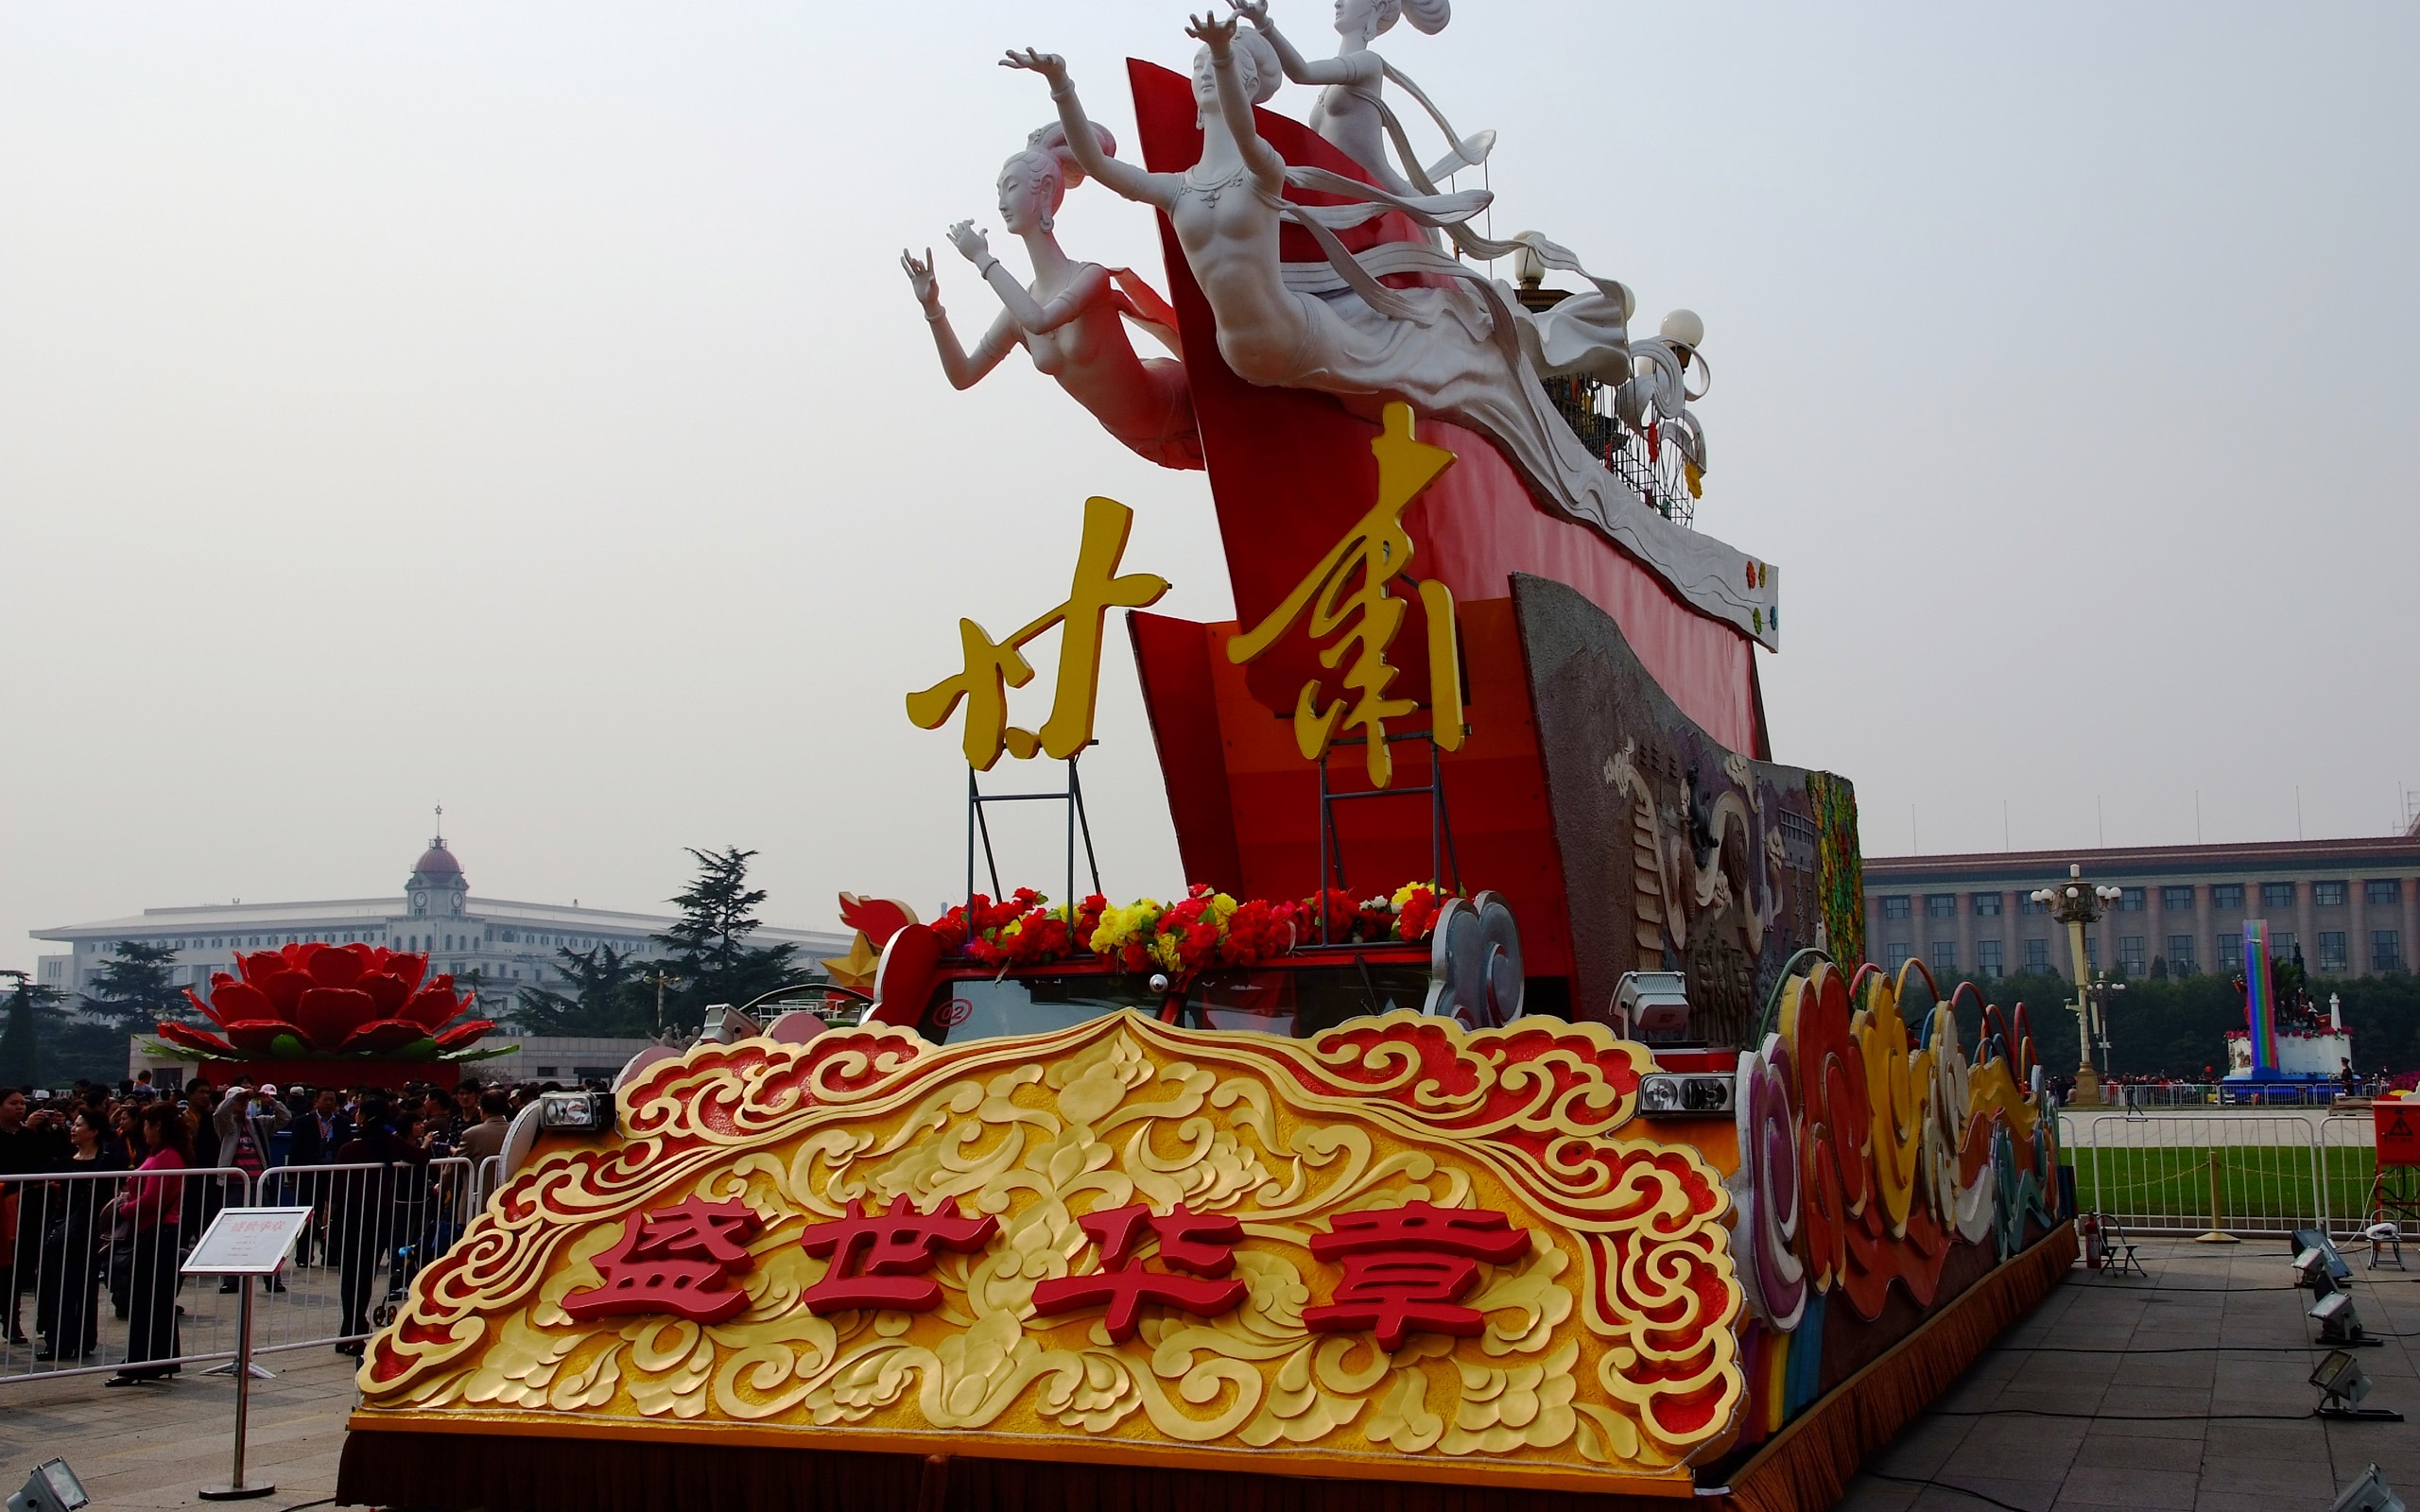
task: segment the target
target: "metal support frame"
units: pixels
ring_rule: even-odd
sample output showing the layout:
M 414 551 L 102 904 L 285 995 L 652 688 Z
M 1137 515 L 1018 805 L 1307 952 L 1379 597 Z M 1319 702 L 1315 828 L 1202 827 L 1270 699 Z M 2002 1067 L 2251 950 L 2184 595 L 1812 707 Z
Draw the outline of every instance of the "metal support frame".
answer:
M 235 1390 L 232 1478 L 227 1486 L 202 1488 L 197 1494 L 203 1501 L 252 1500 L 275 1494 L 275 1484 L 249 1485 L 245 1484 L 250 1387 L 255 1369 L 251 1362 L 255 1276 L 247 1274 L 241 1275 L 237 1351 L 233 1364 Z
M 1460 893 L 1461 885 L 1443 786 L 1441 756 L 1430 730 L 1384 734 L 1386 744 L 1418 741 L 1428 745 L 1429 782 L 1416 787 L 1393 786 L 1336 793 L 1329 785 L 1328 759 L 1337 747 L 1367 747 L 1367 737 L 1334 742 L 1318 762 L 1320 811 L 1318 892 L 1323 895 L 1319 909 L 1320 945 L 1330 945 L 1323 892 L 1330 886 L 1348 892 L 1334 807 L 1339 802 L 1374 799 L 1430 797 L 1431 833 L 1430 880 L 1443 884 L 1450 873 L 1452 891 Z
M 976 769 L 968 767 L 968 822 L 966 862 L 966 892 L 970 922 L 977 882 L 976 854 L 978 838 L 995 902 L 1003 894 L 984 807 L 994 803 L 1034 801 L 1061 802 L 1066 804 L 1066 892 L 1060 902 L 1072 910 L 1076 904 L 1076 850 L 1080 835 L 1095 894 L 1102 889 L 1077 765 L 1080 752 L 1066 759 L 1066 788 L 1056 792 L 985 794 L 980 789 Z

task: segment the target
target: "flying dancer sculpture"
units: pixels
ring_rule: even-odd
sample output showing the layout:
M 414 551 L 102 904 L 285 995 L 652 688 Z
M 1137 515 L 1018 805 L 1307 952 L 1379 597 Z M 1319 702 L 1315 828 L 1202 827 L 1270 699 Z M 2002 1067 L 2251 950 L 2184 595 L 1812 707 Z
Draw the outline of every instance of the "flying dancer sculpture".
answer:
M 1397 194 L 1434 193 L 1436 180 L 1486 161 L 1495 134 L 1486 130 L 1467 139 L 1458 138 L 1442 113 L 1413 83 L 1370 48 L 1374 40 L 1404 19 L 1427 35 L 1441 31 L 1450 18 L 1450 0 L 1337 0 L 1334 24 L 1340 42 L 1334 59 L 1312 60 L 1298 51 L 1270 21 L 1268 0 L 1228 0 L 1237 16 L 1248 20 L 1272 46 L 1289 81 L 1325 87 L 1305 124 Z M 1426 109 L 1452 146 L 1446 156 L 1423 170 L 1401 124 L 1384 100 L 1383 86 L 1392 79 Z M 1387 160 L 1383 143 L 1392 137 L 1405 166 L 1399 173 Z
M 930 328 L 944 371 L 955 388 L 965 389 L 982 379 L 1014 346 L 1024 346 L 1037 369 L 1054 378 L 1115 438 L 1145 458 L 1174 469 L 1201 469 L 1204 462 L 1183 363 L 1175 357 L 1140 359 L 1123 324 L 1132 319 L 1176 352 L 1175 316 L 1143 280 L 1131 272 L 1070 259 L 1057 243 L 1053 221 L 1067 191 L 1081 182 L 1083 153 L 1072 149 L 1064 128 L 1054 124 L 1032 132 L 1028 146 L 1006 161 L 997 182 L 997 206 L 1005 231 L 1024 241 L 1034 275 L 1031 285 L 1020 284 L 991 252 L 985 235 L 966 220 L 948 228 L 947 237 L 996 294 L 1005 308 L 969 353 L 964 350 L 942 307 L 929 249 L 923 260 L 904 250 L 900 259 Z M 1087 145 L 1097 157 L 1115 149 L 1106 129 L 1086 127 Z

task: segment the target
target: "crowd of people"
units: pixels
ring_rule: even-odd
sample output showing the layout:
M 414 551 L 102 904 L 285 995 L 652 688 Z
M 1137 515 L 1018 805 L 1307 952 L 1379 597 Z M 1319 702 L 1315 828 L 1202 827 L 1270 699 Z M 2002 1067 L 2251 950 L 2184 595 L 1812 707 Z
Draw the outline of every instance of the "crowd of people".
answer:
M 99 1349 L 103 1306 L 127 1325 L 127 1349 L 110 1385 L 164 1379 L 178 1372 L 181 1263 L 220 1207 L 232 1200 L 312 1209 L 293 1261 L 337 1271 L 341 1353 L 360 1354 L 381 1268 L 392 1292 L 452 1244 L 469 1219 L 478 1164 L 501 1152 L 510 1123 L 525 1104 L 560 1084 L 485 1085 L 470 1076 L 453 1090 L 417 1084 L 395 1090 L 190 1082 L 176 1088 L 156 1085 L 147 1072 L 114 1087 L 86 1081 L 59 1093 L 0 1088 L 0 1297 L 9 1347 L 32 1349 L 34 1359 L 74 1365 Z M 38 1348 L 25 1331 L 25 1301 L 29 1296 Z

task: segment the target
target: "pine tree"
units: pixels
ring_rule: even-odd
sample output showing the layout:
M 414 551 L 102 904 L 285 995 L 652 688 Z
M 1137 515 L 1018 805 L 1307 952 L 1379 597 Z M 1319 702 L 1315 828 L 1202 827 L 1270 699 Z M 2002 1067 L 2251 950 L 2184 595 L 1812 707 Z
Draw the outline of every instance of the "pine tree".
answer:
M 748 863 L 758 852 L 741 851 L 735 846 L 718 852 L 689 850 L 700 871 L 690 887 L 671 900 L 682 912 L 681 921 L 654 938 L 670 954 L 664 967 L 679 983 L 666 999 L 666 1017 L 672 1026 L 693 1029 L 702 1023 L 708 1007 L 720 1003 L 739 1006 L 800 979 L 801 973 L 792 962 L 795 946 L 751 947 L 746 940 L 760 925 L 752 911 L 768 894 L 747 886 Z
M 643 964 L 634 954 L 615 953 L 609 945 L 586 951 L 557 949 L 558 970 L 572 985 L 569 993 L 527 987 L 520 988 L 514 1017 L 523 1031 L 542 1035 L 613 1037 L 646 1037 L 653 1032 L 654 999 L 651 986 L 642 975 Z
M 189 1007 L 182 989 L 172 983 L 176 952 L 173 947 L 128 940 L 116 943 L 113 955 L 95 972 L 95 990 L 84 994 L 83 1003 L 88 1011 L 125 1023 L 137 1023 L 146 1027 L 162 1020 L 184 1016 Z
M 53 1006 L 59 995 L 56 989 L 35 984 L 25 972 L 4 972 L 16 978 L 16 984 L 8 1005 L 5 1029 L 0 1029 L 0 1089 L 41 1084 L 41 1036 L 39 1021 L 44 1009 Z

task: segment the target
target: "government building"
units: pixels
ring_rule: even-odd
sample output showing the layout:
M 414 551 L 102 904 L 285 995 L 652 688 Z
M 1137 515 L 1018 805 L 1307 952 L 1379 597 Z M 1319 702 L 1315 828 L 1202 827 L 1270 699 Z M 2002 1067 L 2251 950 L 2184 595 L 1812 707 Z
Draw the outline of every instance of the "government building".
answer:
M 2064 928 L 2030 894 L 2066 880 L 2072 863 L 2089 884 L 2118 887 L 2119 898 L 2086 933 L 2089 964 L 2113 975 L 2143 977 L 2156 966 L 2172 975 L 2240 970 L 2242 922 L 2248 918 L 2269 921 L 2273 956 L 2290 959 L 2298 947 L 2313 976 L 2338 978 L 2411 970 L 2411 953 L 2420 941 L 2420 823 L 2401 836 L 2335 840 L 1867 858 L 1862 865 L 1869 957 L 1893 970 L 1914 954 L 1940 976 L 1995 977 L 2021 970 L 2071 974 L 2071 954 Z
M 498 1017 L 512 1007 L 520 987 L 558 989 L 566 985 L 555 952 L 606 946 L 645 962 L 665 954 L 651 937 L 675 924 L 676 917 L 474 897 L 459 862 L 439 834 L 417 860 L 401 895 L 315 902 L 153 908 L 135 916 L 36 930 L 33 937 L 63 948 L 37 958 L 37 980 L 68 994 L 83 994 L 123 940 L 173 948 L 178 981 L 202 991 L 215 971 L 233 972 L 236 954 L 302 942 L 361 943 L 431 954 L 431 974 L 449 972 L 466 988 L 476 972 L 482 1012 Z M 848 953 L 850 935 L 764 927 L 750 937 L 754 945 L 794 944 L 802 965 Z

